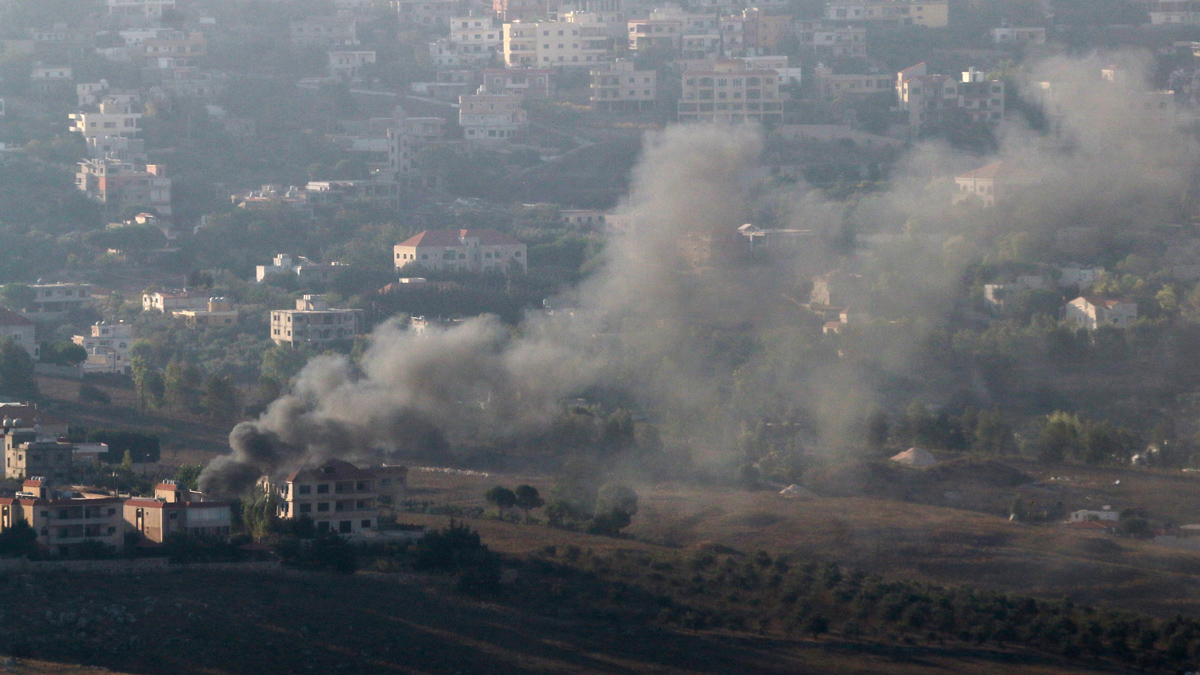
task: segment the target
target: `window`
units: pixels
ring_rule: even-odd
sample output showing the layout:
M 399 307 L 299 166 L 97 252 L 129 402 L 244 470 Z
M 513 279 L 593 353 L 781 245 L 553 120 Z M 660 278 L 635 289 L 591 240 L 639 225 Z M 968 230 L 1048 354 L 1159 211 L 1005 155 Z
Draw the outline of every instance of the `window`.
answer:
M 329 484 L 318 484 L 317 489 L 317 494 L 329 494 Z
M 299 505 L 299 512 L 303 514 L 311 513 L 312 509 L 312 505 L 308 503 L 303 503 Z
M 371 527 L 371 520 L 367 519 L 361 521 L 361 527 L 365 529 Z
M 322 502 L 318 503 L 317 507 L 318 512 L 329 512 L 329 502 Z
M 311 485 L 300 485 L 298 489 L 298 493 L 302 495 L 306 495 L 311 493 Z

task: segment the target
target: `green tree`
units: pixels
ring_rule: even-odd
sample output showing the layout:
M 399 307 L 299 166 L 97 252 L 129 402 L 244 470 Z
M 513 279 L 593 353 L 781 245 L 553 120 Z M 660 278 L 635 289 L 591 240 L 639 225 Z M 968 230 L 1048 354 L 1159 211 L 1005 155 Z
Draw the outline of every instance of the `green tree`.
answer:
M 164 401 L 169 409 L 177 411 L 195 411 L 199 404 L 199 392 L 202 382 L 201 374 L 194 365 L 176 360 L 168 364 L 164 374 Z
M 511 508 L 517 504 L 517 495 L 511 490 L 502 486 L 495 486 L 487 491 L 486 496 L 487 501 L 498 508 L 502 517 L 507 509 Z
M 36 292 L 25 284 L 15 283 L 10 283 L 0 286 L 0 305 L 16 311 L 24 310 L 32 306 L 36 298 Z
M 530 485 L 520 485 L 515 490 L 515 505 L 520 508 L 525 512 L 525 520 L 529 521 L 529 512 L 533 509 L 542 507 L 545 503 L 538 490 Z
M 202 465 L 190 465 L 186 464 L 179 467 L 174 477 L 177 485 L 188 490 L 198 490 L 198 478 L 203 469 Z
M 70 341 L 60 341 L 53 343 L 42 343 L 39 356 L 41 362 L 58 365 L 69 366 L 75 366 L 87 360 L 88 355 L 85 348 Z
M 811 634 L 815 640 L 822 634 L 828 633 L 829 629 L 829 622 L 827 618 L 818 614 L 813 614 L 808 617 L 804 625 L 804 632 Z
M 200 404 L 206 414 L 214 419 L 227 422 L 232 420 L 237 412 L 238 400 L 237 391 L 230 378 L 211 375 L 205 379 Z
M 31 555 L 37 553 L 37 532 L 22 518 L 15 521 L 12 526 L 0 531 L 0 557 L 14 557 Z
M 16 344 L 11 337 L 5 337 L 0 342 L 0 394 L 13 399 L 27 399 L 36 396 L 38 392 L 34 371 L 34 361 L 27 351 L 22 347 Z
M 144 413 L 149 409 L 161 406 L 164 387 L 162 374 L 156 369 L 151 366 L 149 360 L 143 356 L 134 356 L 130 361 L 132 375 L 134 382 L 136 404 L 138 412 Z

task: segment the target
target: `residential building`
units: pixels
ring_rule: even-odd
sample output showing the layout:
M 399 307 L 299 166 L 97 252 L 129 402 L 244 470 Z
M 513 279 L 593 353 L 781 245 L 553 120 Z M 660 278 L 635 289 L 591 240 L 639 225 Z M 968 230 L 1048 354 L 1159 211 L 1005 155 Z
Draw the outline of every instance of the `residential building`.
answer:
M 142 44 L 144 54 L 152 67 L 167 68 L 194 66 L 207 55 L 207 42 L 202 32 L 185 33 L 181 31 L 162 31 L 159 35 L 144 40 Z
M 401 23 L 417 26 L 446 25 L 453 17 L 463 15 L 467 10 L 466 3 L 461 0 L 393 0 L 392 5 L 396 10 Z
M 825 18 L 832 21 L 875 21 L 939 28 L 948 26 L 948 0 L 834 0 L 826 4 Z
M 184 319 L 187 326 L 194 329 L 216 326 L 229 326 L 237 324 L 240 313 L 234 307 L 232 301 L 223 297 L 210 297 L 206 309 L 193 309 L 176 311 L 172 312 L 172 317 Z
M 147 19 L 162 19 L 165 10 L 176 10 L 176 0 L 107 0 L 108 14 L 114 16 L 139 17 Z
M 0 435 L 14 429 L 32 429 L 37 438 L 48 439 L 56 439 L 68 436 L 69 428 L 67 423 L 40 410 L 36 404 L 24 403 L 0 403 Z
M 5 453 L 5 478 L 10 479 L 21 479 L 33 476 L 46 476 L 59 483 L 64 483 L 70 479 L 73 463 L 73 447 L 71 443 L 44 436 L 33 428 L 7 428 L 4 435 Z
M 352 78 L 358 77 L 363 67 L 372 64 L 376 63 L 376 51 L 329 51 L 327 57 L 327 65 L 328 73 L 331 77 Z
M 995 206 L 998 200 L 1003 203 L 1010 199 L 1010 192 L 1015 188 L 1027 187 L 1036 184 L 1036 176 L 1030 172 L 1003 161 L 997 161 L 977 169 L 960 174 L 954 177 L 957 189 L 953 198 L 954 203 L 974 197 L 979 198 L 985 207 Z
M 50 480 L 43 477 L 32 477 L 24 481 L 22 489 L 15 497 L 0 499 L 0 532 L 23 520 L 35 530 L 39 547 L 59 556 L 70 556 L 82 545 L 93 545 L 96 541 L 114 550 L 124 546 L 124 528 L 122 520 L 122 499 L 105 495 L 88 494 L 52 489 Z
M 1127 328 L 1137 320 L 1137 304 L 1126 298 L 1108 298 L 1096 296 L 1081 296 L 1067 303 L 1064 308 L 1064 318 L 1088 330 L 1095 330 L 1101 327 Z
M 619 59 L 609 64 L 603 64 L 591 70 L 590 101 L 593 109 L 611 111 L 638 111 L 653 108 L 657 97 L 657 72 L 653 70 L 637 71 L 633 61 Z
M 72 342 L 85 348 L 89 358 L 82 364 L 83 373 L 126 373 L 130 370 L 129 357 L 129 350 L 134 338 L 133 324 L 122 322 L 99 321 L 91 326 L 90 334 L 86 336 L 80 335 L 73 336 Z
M 429 270 L 448 270 L 472 272 L 528 272 L 527 246 L 514 238 L 494 230 L 482 229 L 462 229 L 458 230 L 424 231 L 394 247 L 394 262 L 397 270 L 412 265 Z
M 378 526 L 379 504 L 385 500 L 395 503 L 404 496 L 407 471 L 405 467 L 360 468 L 343 460 L 329 459 L 316 466 L 295 471 L 285 477 L 278 487 L 280 499 L 277 515 L 282 519 L 311 518 L 318 532 L 333 532 L 348 535 L 375 532 Z M 269 480 L 266 484 L 271 490 Z
M 1003 26 L 991 29 L 993 43 L 999 45 L 1013 45 L 1046 44 L 1046 31 L 1044 27 L 1025 27 Z
M 1151 25 L 1175 24 L 1190 25 L 1200 25 L 1200 3 L 1195 0 L 1169 0 L 1159 2 L 1153 1 L 1139 4 L 1145 7 L 1148 12 Z
M 166 177 L 164 165 L 146 165 L 145 170 L 138 169 L 133 164 L 117 159 L 90 159 L 79 162 L 76 174 L 76 186 L 94 201 L 116 207 L 133 204 L 155 208 L 161 215 L 168 216 L 172 214 L 171 199 L 171 179 Z
M 724 59 L 707 66 L 687 70 L 682 77 L 682 90 L 678 105 L 678 118 L 680 122 L 757 122 L 766 124 L 781 123 L 783 119 L 783 105 L 779 90 L 779 76 L 774 70 L 750 68 L 741 59 Z
M 602 210 L 590 209 L 563 209 L 558 212 L 562 222 L 567 225 L 583 229 L 597 227 L 602 227 L 605 223 L 607 212 Z
M 485 60 L 502 51 L 503 39 L 503 32 L 501 27 L 493 16 L 473 16 L 455 17 L 450 20 L 449 42 L 460 57 L 476 60 Z
M 128 137 L 136 136 L 140 132 L 139 123 L 143 114 L 131 112 L 127 106 L 117 105 L 102 101 L 99 112 L 88 113 L 82 112 L 69 114 L 70 125 L 69 131 L 79 133 L 86 138 L 107 136 Z
M 814 68 L 813 75 L 818 89 L 823 96 L 831 99 L 852 96 L 859 96 L 879 94 L 884 93 L 892 96 L 895 82 L 890 77 L 879 73 L 841 74 L 835 74 L 833 69 L 823 64 L 819 64 Z
M 350 17 L 338 16 L 318 16 L 290 22 L 290 34 L 291 42 L 296 45 L 307 46 L 336 47 L 355 46 L 359 44 L 356 20 Z
M 1073 286 L 1081 288 L 1086 288 L 1097 282 L 1106 270 L 1102 267 L 1085 267 L 1075 264 L 1064 265 L 1057 268 L 1060 274 L 1058 281 L 1059 287 L 1069 287 Z
M 489 94 L 481 87 L 477 93 L 459 98 L 459 123 L 463 130 L 464 139 L 468 141 L 493 142 L 506 142 L 527 129 L 528 123 L 525 110 L 521 109 L 521 97 L 515 94 Z
M 493 0 L 492 8 L 495 15 L 501 22 L 507 22 L 524 21 L 546 17 L 548 8 L 546 0 Z
M 978 122 L 998 123 L 1004 115 L 1004 82 L 998 79 L 988 79 L 986 74 L 972 68 L 962 74 L 961 83 L 948 76 L 928 73 L 926 63 L 920 63 L 897 73 L 896 88 L 900 108 L 908 113 L 910 126 L 915 130 L 925 125 L 947 121 L 953 114 Z
M 1118 511 L 1112 510 L 1110 506 L 1105 506 L 1100 510 L 1083 509 L 1071 512 L 1069 515 L 1069 522 L 1115 521 L 1120 521 L 1120 515 Z
M 23 348 L 35 359 L 40 356 L 35 334 L 35 324 L 30 320 L 14 311 L 0 307 L 0 339 L 11 338 L 15 344 Z
M 85 138 L 88 148 L 88 157 L 95 159 L 104 159 L 115 160 L 127 164 L 144 164 L 149 159 L 145 149 L 145 140 L 120 136 L 92 136 Z
M 511 67 L 567 67 L 590 66 L 607 60 L 612 38 L 579 24 L 563 21 L 522 22 L 517 21 L 503 24 L 503 54 L 505 64 Z
M 332 273 L 347 266 L 343 263 L 334 261 L 327 263 L 316 263 L 303 256 L 293 257 L 287 254 L 277 254 L 270 265 L 261 265 L 256 267 L 256 280 L 261 283 L 268 277 L 277 274 L 294 274 L 303 281 L 327 281 Z
M 28 287 L 34 292 L 34 299 L 32 304 L 24 309 L 27 314 L 56 314 L 78 309 L 92 303 L 92 285 L 79 283 L 53 283 L 51 284 L 32 284 Z
M 209 296 L 204 293 L 185 289 L 180 290 L 167 290 L 143 293 L 143 311 L 156 311 L 164 314 L 182 310 L 201 309 L 207 306 Z
M 123 505 L 122 514 L 126 529 L 139 533 L 148 541 L 160 544 L 173 535 L 185 535 L 204 538 L 229 540 L 231 525 L 231 508 L 228 502 L 204 500 L 204 494 L 184 488 L 169 480 L 156 485 L 154 498 L 135 498 L 126 500 Z
M 554 70 L 547 68 L 508 68 L 506 69 L 487 69 L 483 71 L 483 82 L 482 89 L 488 94 L 513 94 L 522 98 L 539 99 L 550 98 L 554 91 Z
M 866 56 L 866 28 L 861 24 L 829 23 L 822 21 L 799 21 L 794 24 L 794 34 L 801 49 L 808 50 L 818 54 L 836 57 L 845 56 Z
M 271 337 L 275 343 L 292 345 L 303 344 L 319 345 L 332 342 L 352 340 L 361 332 L 361 318 L 359 310 L 347 309 L 331 309 L 319 295 L 306 295 L 296 301 L 296 310 L 272 310 L 271 315 Z
M 644 19 L 632 19 L 627 22 L 628 40 L 628 48 L 632 51 L 644 51 L 653 50 L 673 53 L 677 53 L 681 51 L 684 32 L 684 20 L 676 18 L 648 18 Z M 705 35 L 707 32 L 689 32 L 689 34 L 696 34 Z
M 57 92 L 69 87 L 73 81 L 73 69 L 68 66 L 44 66 L 39 64 L 32 67 L 30 75 L 30 82 L 35 91 L 42 94 L 47 94 Z

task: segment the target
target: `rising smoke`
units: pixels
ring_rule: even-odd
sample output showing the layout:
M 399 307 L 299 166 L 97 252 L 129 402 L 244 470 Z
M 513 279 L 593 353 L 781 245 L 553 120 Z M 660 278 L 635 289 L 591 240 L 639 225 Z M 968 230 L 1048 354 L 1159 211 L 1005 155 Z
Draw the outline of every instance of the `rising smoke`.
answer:
M 490 316 L 471 319 L 452 329 L 418 337 L 393 322 L 378 327 L 357 371 L 346 357 L 316 357 L 299 375 L 290 393 L 271 404 L 261 418 L 235 426 L 230 436 L 231 454 L 215 459 L 201 475 L 201 489 L 221 494 L 238 494 L 262 474 L 288 470 L 327 456 L 369 461 L 382 452 L 438 453 L 483 439 L 503 446 L 544 430 L 568 399 L 596 387 L 618 391 L 653 415 L 666 432 L 700 461 L 727 461 L 740 424 L 753 418 L 810 416 L 820 432 L 813 442 L 829 446 L 851 435 L 867 410 L 879 403 L 882 379 L 913 375 L 916 348 L 954 302 L 964 269 L 1004 237 L 1020 231 L 1052 252 L 1055 232 L 1064 227 L 1093 226 L 1102 240 L 1171 216 L 1176 206 L 1161 196 L 1180 193 L 1192 177 L 1192 146 L 1169 125 L 1150 123 L 1153 112 L 1140 106 L 1146 60 L 1136 55 L 1114 55 L 1106 59 L 1045 61 L 1026 79 L 1026 92 L 1052 82 L 1051 134 L 1038 134 L 1019 124 L 1003 127 L 999 155 L 984 159 L 957 154 L 934 142 L 911 149 L 888 190 L 845 203 L 826 200 L 816 190 L 779 188 L 759 165 L 764 139 L 758 128 L 699 126 L 673 127 L 648 137 L 625 206 L 635 227 L 610 241 L 604 264 L 578 291 L 578 308 L 572 317 L 532 315 L 516 335 Z M 857 270 L 868 280 L 858 306 L 865 314 L 898 325 L 872 355 L 869 368 L 847 364 L 819 338 L 820 327 L 804 309 L 809 278 L 839 266 Z M 749 265 L 711 256 L 696 270 L 686 251 L 719 244 L 734 228 L 770 216 L 792 227 L 816 230 L 813 245 L 784 260 Z M 950 175 L 999 158 L 1037 177 L 1024 203 L 999 218 L 967 205 L 952 206 Z M 822 244 L 848 228 L 884 242 L 848 256 Z M 1113 60 L 1122 65 L 1118 82 L 1100 82 L 1099 70 Z

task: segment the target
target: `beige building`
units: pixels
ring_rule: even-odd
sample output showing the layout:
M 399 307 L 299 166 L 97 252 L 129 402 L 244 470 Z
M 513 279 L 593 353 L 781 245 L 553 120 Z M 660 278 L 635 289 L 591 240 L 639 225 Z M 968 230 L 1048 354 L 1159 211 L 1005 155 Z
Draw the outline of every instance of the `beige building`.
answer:
M 1128 328 L 1137 320 L 1137 304 L 1126 298 L 1108 298 L 1096 296 L 1081 296 L 1064 305 L 1064 318 L 1088 330 L 1095 330 L 1102 327 Z
M 522 97 L 512 93 L 496 94 L 488 93 L 481 87 L 477 93 L 459 97 L 459 123 L 462 128 L 465 140 L 489 143 L 500 143 L 509 141 L 519 133 L 527 129 L 528 123 L 525 110 L 521 108 Z
M 66 483 L 71 477 L 73 457 L 73 448 L 72 444 L 45 437 L 33 428 L 20 428 L 14 427 L 7 429 L 4 436 L 5 452 L 5 478 L 10 479 L 21 479 L 33 476 L 44 476 L 58 483 Z
M 653 108 L 657 95 L 657 72 L 653 70 L 637 71 L 632 61 L 619 59 L 609 64 L 604 64 L 591 69 L 590 100 L 593 109 L 612 111 L 637 111 Z
M 339 341 L 352 340 L 360 333 L 361 319 L 359 311 L 351 309 L 331 309 L 319 295 L 306 295 L 296 301 L 296 310 L 271 310 L 271 338 L 277 344 L 307 344 L 318 345 Z
M 35 359 L 40 356 L 36 336 L 35 323 L 14 311 L 0 307 L 0 339 L 11 338 L 15 344 L 23 348 Z
M 205 501 L 203 494 L 180 487 L 173 481 L 165 481 L 156 486 L 154 498 L 135 498 L 124 501 L 122 512 L 125 529 L 139 533 L 149 541 L 160 544 L 173 534 L 229 540 L 231 526 L 231 511 L 229 502 Z
M 76 174 L 76 187 L 85 193 L 89 199 L 106 205 L 119 206 L 133 204 L 155 208 L 161 215 L 168 216 L 172 213 L 171 198 L 172 180 L 165 176 L 165 167 L 161 165 L 147 165 L 143 170 L 128 162 L 117 159 L 87 159 L 79 162 Z
M 971 171 L 955 176 L 956 191 L 952 201 L 956 203 L 972 197 L 978 197 L 986 207 L 996 206 L 998 200 L 1003 203 L 1010 199 L 1010 190 L 1036 184 L 1036 175 L 1002 161 L 997 161 Z
M 314 467 L 293 472 L 284 479 L 278 488 L 281 499 L 277 515 L 282 519 L 311 518 L 318 531 L 330 531 L 348 535 L 375 531 L 378 526 L 379 504 L 384 503 L 397 503 L 405 495 L 407 468 L 400 466 L 363 469 L 342 460 L 330 459 Z
M 487 69 L 483 71 L 483 90 L 489 94 L 513 94 L 525 99 L 542 99 L 549 98 L 554 92 L 554 70 L 547 68 L 508 68 L 506 69 Z
M 29 314 L 53 314 L 65 312 L 80 308 L 91 303 L 92 299 L 92 288 L 91 284 L 69 283 L 55 283 L 53 284 L 32 284 L 28 287 L 34 292 L 34 301 L 32 306 L 26 309 Z
M 469 272 L 528 272 L 527 245 L 495 230 L 479 229 L 463 229 L 461 230 L 425 231 L 399 244 L 394 247 L 394 262 L 397 270 L 413 265 L 430 270 L 449 270 Z
M 290 35 L 291 41 L 294 45 L 332 47 L 354 46 L 359 44 L 356 20 L 350 17 L 336 16 L 321 16 L 292 21 L 290 25 Z
M 856 74 L 835 74 L 832 68 L 820 64 L 813 70 L 813 76 L 818 89 L 824 97 L 833 99 L 850 96 L 860 96 L 884 93 L 891 94 L 894 88 L 894 82 L 891 77 L 878 73 Z
M 781 123 L 783 119 L 783 105 L 779 90 L 779 76 L 776 71 L 768 69 L 748 68 L 745 62 L 739 59 L 724 59 L 712 64 L 687 70 L 683 75 L 681 96 L 678 103 L 678 118 L 680 122 L 740 122 Z
M 918 0 L 835 0 L 826 4 L 825 18 L 832 21 L 876 21 L 939 28 L 948 26 L 948 0 L 936 0 L 929 2 Z
M 453 46 L 454 52 L 462 58 L 472 60 L 485 60 L 502 51 L 503 41 L 503 31 L 494 16 L 465 16 L 451 18 L 450 25 L 449 43 Z
M 597 29 L 566 21 L 517 22 L 503 24 L 503 49 L 504 63 L 511 67 L 575 67 L 590 66 L 607 60 L 612 39 Z
M 229 326 L 237 324 L 239 316 L 238 310 L 234 309 L 232 301 L 223 297 L 213 297 L 208 299 L 207 308 L 196 310 L 183 310 L 171 312 L 173 317 L 184 319 L 187 326 L 194 329 L 205 328 L 212 326 Z
M 203 293 L 183 289 L 185 290 L 168 290 L 153 292 L 147 292 L 143 294 L 143 311 L 156 311 L 164 314 L 180 310 L 195 309 L 201 309 L 206 308 L 209 296 Z
M 126 373 L 130 369 L 129 358 L 129 349 L 134 339 L 133 326 L 122 321 L 116 322 L 100 321 L 91 326 L 90 334 L 86 336 L 80 335 L 73 336 L 72 341 L 86 350 L 89 356 L 82 366 L 84 373 Z
M 114 549 L 122 549 L 124 544 L 124 528 L 122 520 L 122 499 L 105 495 L 95 495 L 51 489 L 49 479 L 31 478 L 23 483 L 21 491 L 13 498 L 0 499 L 0 532 L 23 520 L 35 530 L 39 547 L 58 556 L 69 556 L 81 545 L 98 542 Z
M 910 126 L 915 130 L 925 125 L 948 121 L 953 114 L 975 122 L 998 124 L 1003 117 L 1005 109 L 1004 81 L 996 79 L 988 79 L 987 75 L 973 68 L 962 73 L 961 82 L 948 76 L 927 73 L 927 65 L 923 62 L 897 73 L 896 90 L 900 108 L 908 113 Z
M 794 24 L 794 34 L 801 48 L 815 53 L 833 56 L 866 56 L 866 29 L 862 24 L 829 23 L 822 21 L 801 21 Z
M 176 10 L 176 0 L 107 0 L 108 13 L 113 16 L 141 17 L 147 19 L 161 19 L 165 10 Z
M 86 138 L 113 136 L 122 137 L 129 137 L 136 136 L 140 131 L 139 124 L 142 117 L 141 113 L 131 112 L 128 106 L 112 104 L 103 101 L 99 106 L 101 111 L 88 113 L 84 112 L 68 114 L 70 124 L 69 131 L 80 134 Z

